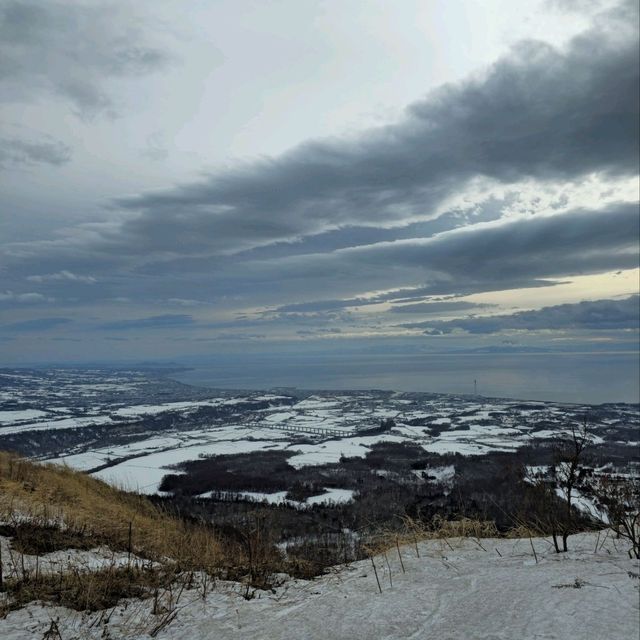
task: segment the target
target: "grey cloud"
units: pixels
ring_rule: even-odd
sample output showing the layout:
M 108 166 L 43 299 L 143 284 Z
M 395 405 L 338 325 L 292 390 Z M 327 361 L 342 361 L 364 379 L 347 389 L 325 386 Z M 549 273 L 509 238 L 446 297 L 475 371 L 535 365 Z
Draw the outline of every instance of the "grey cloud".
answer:
M 286 303 L 264 312 L 264 316 L 338 312 L 351 307 L 413 299 L 417 302 L 427 296 L 456 295 L 530 287 L 552 286 L 569 276 L 632 268 L 638 265 L 638 207 L 632 203 L 618 203 L 593 211 L 580 209 L 550 216 L 537 215 L 469 226 L 433 236 L 380 243 L 319 254 L 300 255 L 272 260 L 188 261 L 186 265 L 176 260 L 167 271 L 139 275 L 134 272 L 117 280 L 117 289 L 108 283 L 103 287 L 83 287 L 83 299 L 125 296 L 130 299 L 166 300 L 172 297 L 214 302 L 229 309 L 250 303 L 252 307 L 269 306 L 276 300 Z M 375 296 L 362 296 L 362 291 L 391 290 Z M 322 300 L 327 291 L 333 295 Z
M 0 327 L 0 330 L 5 330 L 13 332 L 35 332 L 46 331 L 72 322 L 72 318 L 58 317 L 47 317 L 11 323 Z
M 194 299 L 174 298 L 170 298 L 166 300 L 166 304 L 174 306 L 185 307 L 195 307 L 208 306 L 212 303 L 204 301 Z
M 633 203 L 618 203 L 593 211 L 581 209 L 553 215 L 537 215 L 469 226 L 428 237 L 378 243 L 326 253 L 256 261 L 189 261 L 186 266 L 176 261 L 170 270 L 140 278 L 132 274 L 110 295 L 140 298 L 142 290 L 146 299 L 190 298 L 237 306 L 250 301 L 253 307 L 272 304 L 274 299 L 288 302 L 265 312 L 265 316 L 274 315 L 326 313 L 372 304 L 442 295 L 461 295 L 518 288 L 553 286 L 569 276 L 632 268 L 638 265 L 638 206 Z M 362 291 L 391 290 L 374 296 L 362 296 Z M 321 298 L 328 291 L 333 297 Z
M 423 328 L 428 335 L 445 334 L 460 330 L 475 334 L 488 334 L 508 330 L 558 330 L 562 329 L 605 330 L 636 329 L 640 326 L 640 299 L 637 295 L 620 300 L 599 300 L 545 307 L 539 310 L 520 312 L 513 314 L 488 317 L 476 317 L 445 321 L 405 324 L 405 328 Z
M 71 147 L 61 142 L 47 137 L 39 141 L 33 141 L 16 138 L 0 138 L 0 168 L 6 168 L 42 164 L 48 164 L 56 166 L 62 165 L 70 161 L 72 154 Z
M 193 326 L 201 329 L 252 329 L 272 327 L 299 326 L 311 326 L 315 327 L 338 322 L 349 323 L 351 315 L 345 312 L 340 313 L 332 312 L 310 312 L 306 313 L 277 313 L 265 314 L 254 317 L 237 316 L 234 320 L 224 320 L 206 323 L 201 323 Z
M 329 286 L 371 289 L 393 281 L 426 283 L 419 291 L 425 295 L 466 294 L 484 291 L 547 285 L 542 279 L 634 268 L 638 266 L 638 206 L 634 203 L 617 203 L 595 211 L 580 209 L 550 216 L 539 215 L 465 227 L 431 237 L 397 241 L 339 250 L 333 253 L 291 258 L 251 265 L 251 275 L 254 291 L 275 281 L 280 291 L 285 286 L 290 291 L 323 291 Z
M 299 302 L 280 306 L 264 313 L 306 313 L 323 311 L 327 312 L 334 311 L 355 307 L 361 307 L 389 302 L 394 305 L 391 310 L 396 312 L 413 311 L 412 306 L 428 305 L 431 310 L 436 311 L 436 305 L 451 305 L 451 308 L 467 305 L 471 307 L 484 306 L 465 302 L 447 301 L 432 301 L 428 303 L 424 302 L 425 297 L 444 294 L 459 297 L 475 293 L 510 289 L 554 286 L 562 282 L 549 280 L 524 279 L 515 281 L 511 279 L 506 279 L 501 281 L 463 282 L 457 282 L 453 291 L 451 281 L 435 282 L 428 285 L 406 288 L 396 289 L 372 296 Z M 353 264 L 354 272 L 357 276 L 357 267 Z M 372 245 L 368 248 L 374 251 L 376 245 Z M 405 304 L 419 302 L 415 305 Z
M 334 311 L 352 307 L 369 305 L 381 301 L 377 298 L 354 298 L 350 299 L 324 300 L 289 304 L 281 306 L 267 313 L 308 313 Z
M 94 277 L 86 275 L 78 275 L 67 270 L 63 270 L 59 272 L 49 274 L 31 275 L 26 278 L 29 281 L 38 283 L 67 281 L 86 284 L 94 284 L 98 281 Z
M 421 287 L 398 289 L 383 293 L 371 296 L 340 299 L 332 299 L 302 302 L 283 305 L 267 312 L 268 313 L 302 313 L 325 312 L 335 311 L 355 307 L 360 307 L 379 304 L 386 302 L 401 302 L 403 297 L 411 294 L 412 297 L 403 301 L 419 299 L 420 300 L 433 291 L 432 285 L 431 286 Z M 376 247 L 373 244 L 371 248 Z
M 540 42 L 523 42 L 479 78 L 445 87 L 409 107 L 401 123 L 365 132 L 352 140 L 309 141 L 275 158 L 262 159 L 216 173 L 200 181 L 160 192 L 119 200 L 118 205 L 139 214 L 103 240 L 105 249 L 179 255 L 188 247 L 190 255 L 224 254 L 351 225 L 397 226 L 412 219 L 434 217 L 436 207 L 473 177 L 483 176 L 509 184 L 527 178 L 546 180 L 574 179 L 597 171 L 615 175 L 635 175 L 638 170 L 638 35 L 631 27 L 609 22 L 574 39 L 564 53 Z
M 139 76 L 159 70 L 168 64 L 171 56 L 161 48 L 147 43 L 138 18 L 129 6 L 104 3 L 92 6 L 84 3 L 50 0 L 46 2 L 6 0 L 0 2 L 0 94 L 4 100 L 30 100 L 42 93 L 51 92 L 68 99 L 80 115 L 91 116 L 107 111 L 114 112 L 114 104 L 104 84 L 105 79 L 128 76 Z
M 638 265 L 638 236 L 639 230 L 638 207 L 636 203 L 612 204 L 600 211 L 578 209 L 567 213 L 550 216 L 536 216 L 465 228 L 437 235 L 433 238 L 402 241 L 346 250 L 345 254 L 352 254 L 357 261 L 367 264 L 374 260 L 439 272 L 451 277 L 495 281 L 523 278 L 538 278 L 599 272 L 621 268 L 632 268 Z
M 143 318 L 119 320 L 102 324 L 99 328 L 114 331 L 122 331 L 142 329 L 167 329 L 185 327 L 191 326 L 195 324 L 192 316 L 185 314 L 163 314 Z
M 601 8 L 604 4 L 603 0 L 547 0 L 547 5 L 551 8 L 561 11 L 583 13 L 583 12 Z
M 339 328 L 319 328 L 321 329 L 309 330 L 300 330 L 296 331 L 296 334 L 302 337 L 308 337 L 328 335 L 338 335 L 342 333 L 342 330 Z
M 456 312 L 461 311 L 467 311 L 473 309 L 483 309 L 495 306 L 491 304 L 483 304 L 464 301 L 443 301 L 439 302 L 425 302 L 412 304 L 398 305 L 394 305 L 390 310 L 395 313 L 407 313 L 436 314 L 443 313 L 452 311 Z
M 220 342 L 222 341 L 227 342 L 236 341 L 243 342 L 247 340 L 262 340 L 268 337 L 264 334 L 240 333 L 221 333 L 215 336 L 193 338 L 193 342 Z
M 16 293 L 9 290 L 8 291 L 0 292 L 0 303 L 5 302 L 33 304 L 31 303 L 49 302 L 53 301 L 53 299 L 42 294 L 35 292 Z
M 546 4 L 548 8 L 560 12 L 592 15 L 598 19 L 602 15 L 605 19 L 609 16 L 616 14 L 619 20 L 627 19 L 632 25 L 636 14 L 637 3 L 633 0 L 623 0 L 622 2 L 615 0 L 547 0 Z

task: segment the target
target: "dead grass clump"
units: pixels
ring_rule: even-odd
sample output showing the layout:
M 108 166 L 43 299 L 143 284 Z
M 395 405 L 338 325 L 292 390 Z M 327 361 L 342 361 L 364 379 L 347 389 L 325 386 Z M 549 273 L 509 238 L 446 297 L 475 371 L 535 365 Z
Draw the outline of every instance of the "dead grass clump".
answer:
M 88 550 L 103 544 L 93 536 L 89 537 L 82 531 L 77 531 L 69 529 L 64 529 L 51 525 L 40 526 L 31 522 L 24 522 L 14 525 L 0 525 L 0 535 L 12 538 L 11 549 L 27 555 L 40 555 L 62 550 L 73 549 Z
M 467 518 L 460 518 L 456 520 L 447 520 L 437 515 L 429 522 L 422 521 L 404 515 L 401 528 L 390 530 L 383 530 L 370 537 L 363 546 L 368 555 L 376 555 L 397 547 L 401 545 L 413 545 L 426 540 L 446 540 L 450 538 L 469 538 L 474 539 L 503 537 L 493 520 L 486 521 Z
M 464 537 L 483 538 L 491 538 L 502 537 L 493 520 L 481 520 L 466 518 L 462 518 L 455 520 L 449 520 L 436 516 L 432 521 L 430 527 L 430 537 L 439 538 Z
M 0 606 L 0 614 L 19 608 L 30 602 L 39 601 L 57 605 L 80 611 L 94 611 L 106 609 L 116 605 L 125 598 L 143 598 L 150 597 L 160 588 L 167 588 L 175 578 L 175 574 L 166 570 L 150 566 L 143 567 L 110 567 L 93 571 L 84 571 L 74 570 L 62 572 L 58 574 L 42 575 L 36 578 L 13 578 L 5 580 L 4 589 L 4 601 Z

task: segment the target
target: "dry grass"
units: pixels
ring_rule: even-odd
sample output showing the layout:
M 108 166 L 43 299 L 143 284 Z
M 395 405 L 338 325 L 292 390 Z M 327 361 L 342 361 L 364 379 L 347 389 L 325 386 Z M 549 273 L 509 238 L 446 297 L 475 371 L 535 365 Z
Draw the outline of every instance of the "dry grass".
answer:
M 198 569 L 213 572 L 225 563 L 224 550 L 219 540 L 204 525 L 190 524 L 164 513 L 143 496 L 123 492 L 97 479 L 61 466 L 37 464 L 0 451 L 0 520 L 19 529 L 26 522 L 43 530 L 51 529 L 66 532 L 76 538 L 86 538 L 96 543 L 92 546 L 104 545 L 116 550 L 130 551 L 141 557 L 171 562 L 186 570 Z M 85 547 L 76 540 L 77 546 Z
M 364 546 L 369 555 L 378 555 L 398 546 L 410 546 L 426 540 L 441 540 L 445 541 L 456 538 L 466 538 L 478 541 L 483 538 L 529 538 L 540 534 L 522 524 L 507 532 L 499 532 L 494 521 L 472 519 L 463 517 L 456 520 L 447 520 L 437 516 L 429 522 L 425 522 L 408 517 L 402 518 L 402 527 L 398 530 L 382 530 L 370 538 Z
M 37 601 L 45 602 L 80 611 L 94 611 L 113 607 L 124 598 L 144 598 L 153 596 L 159 589 L 167 589 L 176 580 L 176 575 L 168 570 L 150 566 L 138 567 L 116 567 L 112 566 L 92 571 L 71 570 L 54 574 L 8 579 L 4 583 L 5 600 L 0 605 L 0 615 L 6 615 L 10 610 L 17 609 L 30 602 Z
M 0 614 L 35 599 L 63 604 L 76 609 L 98 609 L 122 598 L 146 595 L 150 589 L 171 589 L 171 583 L 195 574 L 241 581 L 246 587 L 246 597 L 251 597 L 256 589 L 271 589 L 277 581 L 275 575 L 288 572 L 288 563 L 277 548 L 270 523 L 262 519 L 245 523 L 226 536 L 217 535 L 208 525 L 184 521 L 160 509 L 143 496 L 125 492 L 87 475 L 62 466 L 37 463 L 0 451 L 0 534 L 11 538 L 12 570 L 4 582 L 4 599 L 0 604 Z M 22 554 L 38 556 L 62 549 L 92 549 L 100 546 L 131 554 L 132 561 L 125 566 L 112 566 L 89 571 L 69 565 L 54 576 L 25 570 Z

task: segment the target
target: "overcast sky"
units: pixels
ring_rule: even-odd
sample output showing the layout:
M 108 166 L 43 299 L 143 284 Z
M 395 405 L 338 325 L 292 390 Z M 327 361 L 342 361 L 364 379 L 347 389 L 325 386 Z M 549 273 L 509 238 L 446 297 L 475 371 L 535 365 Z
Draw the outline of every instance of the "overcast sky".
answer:
M 0 0 L 0 364 L 155 358 L 271 350 L 402 348 L 439 351 L 493 347 L 577 350 L 634 350 L 638 343 L 638 1 L 558 0 L 274 0 L 142 0 L 128 1 Z

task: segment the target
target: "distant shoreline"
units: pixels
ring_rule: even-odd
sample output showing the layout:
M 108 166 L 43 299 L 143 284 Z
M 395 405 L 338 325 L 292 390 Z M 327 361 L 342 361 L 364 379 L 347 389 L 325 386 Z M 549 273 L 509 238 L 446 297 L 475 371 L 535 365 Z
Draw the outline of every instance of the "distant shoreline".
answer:
M 548 354 L 471 354 L 456 354 L 454 359 L 450 355 L 418 354 L 407 356 L 398 354 L 350 355 L 301 358 L 294 362 L 288 362 L 265 356 L 253 359 L 249 357 L 227 358 L 218 364 L 202 365 L 193 364 L 177 375 L 173 373 L 167 376 L 178 382 L 208 389 L 264 390 L 278 388 L 293 388 L 303 391 L 323 390 L 344 391 L 365 391 L 374 389 L 391 392 L 413 392 L 468 396 L 474 396 L 474 380 L 477 380 L 478 396 L 484 398 L 550 402 L 566 404 L 639 404 L 640 371 L 637 352 L 592 354 L 552 354 L 563 358 L 545 358 Z M 517 355 L 536 355 L 536 358 L 513 358 Z

